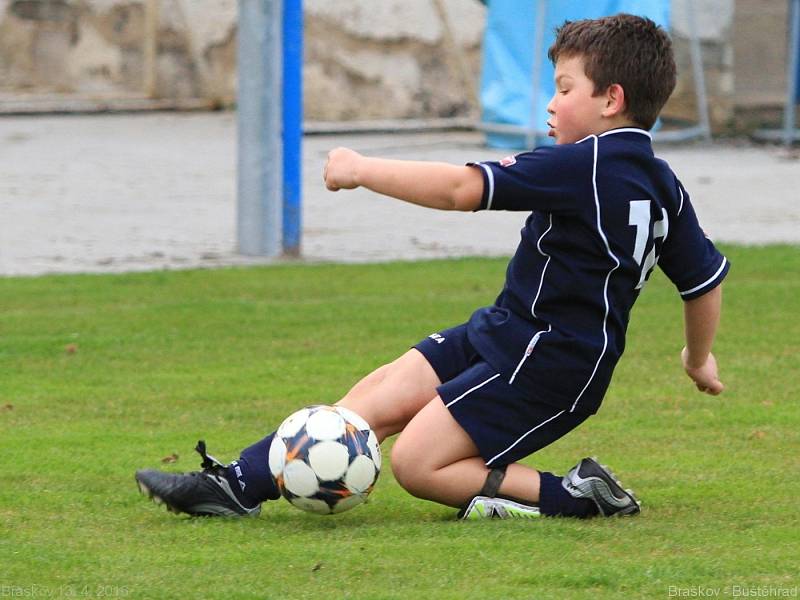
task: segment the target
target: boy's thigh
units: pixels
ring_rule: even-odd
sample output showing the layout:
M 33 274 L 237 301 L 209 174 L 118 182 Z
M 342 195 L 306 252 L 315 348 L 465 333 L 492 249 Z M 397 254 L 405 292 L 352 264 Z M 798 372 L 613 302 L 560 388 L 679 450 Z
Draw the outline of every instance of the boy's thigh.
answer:
M 440 381 L 428 362 L 417 350 L 411 349 L 394 361 L 377 369 L 360 381 L 336 404 L 353 410 L 368 422 L 380 440 L 401 431 L 420 409 L 436 395 L 436 389 Z
M 440 386 L 437 390 L 444 404 L 458 423 L 473 440 L 487 466 L 499 466 L 515 462 L 545 447 L 559 439 L 581 424 L 590 414 L 572 412 L 533 400 L 511 385 L 486 362 L 480 360 Z
M 358 382 L 337 404 L 351 409 L 367 420 L 380 440 L 401 431 L 414 416 L 437 395 L 436 388 L 443 381 L 463 371 L 477 357 L 467 342 L 466 326 L 459 326 L 431 335 L 394 361 L 377 369 Z
M 431 472 L 467 458 L 478 457 L 478 450 L 471 438 L 455 420 L 437 396 L 419 411 L 403 430 L 392 449 L 392 469 L 398 476 L 398 468 L 402 471 L 412 471 L 416 474 Z

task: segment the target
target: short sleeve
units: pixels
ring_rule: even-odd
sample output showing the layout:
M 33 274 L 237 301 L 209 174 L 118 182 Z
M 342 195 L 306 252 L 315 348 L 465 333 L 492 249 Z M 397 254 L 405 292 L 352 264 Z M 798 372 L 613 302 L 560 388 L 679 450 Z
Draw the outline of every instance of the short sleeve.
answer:
M 680 198 L 677 217 L 670 226 L 668 235 L 662 247 L 658 263 L 662 270 L 677 288 L 683 300 L 690 300 L 703 295 L 720 284 L 727 274 L 730 267 L 729 261 L 717 249 L 711 240 L 706 236 L 701 228 L 689 198 L 679 181 L 678 190 Z
M 481 169 L 484 181 L 484 192 L 479 210 L 542 211 L 564 214 L 576 212 L 579 201 L 591 193 L 592 160 L 591 147 L 587 149 L 585 144 L 543 147 L 497 161 L 468 164 Z

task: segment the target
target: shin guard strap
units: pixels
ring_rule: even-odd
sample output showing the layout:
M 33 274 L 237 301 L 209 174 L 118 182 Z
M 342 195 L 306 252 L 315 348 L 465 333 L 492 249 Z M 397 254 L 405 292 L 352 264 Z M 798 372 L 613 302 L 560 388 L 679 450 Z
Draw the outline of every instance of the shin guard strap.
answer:
M 480 496 L 484 496 L 492 498 L 495 498 L 504 479 L 507 466 L 502 466 L 491 470 L 487 476 L 486 480 L 479 494 Z

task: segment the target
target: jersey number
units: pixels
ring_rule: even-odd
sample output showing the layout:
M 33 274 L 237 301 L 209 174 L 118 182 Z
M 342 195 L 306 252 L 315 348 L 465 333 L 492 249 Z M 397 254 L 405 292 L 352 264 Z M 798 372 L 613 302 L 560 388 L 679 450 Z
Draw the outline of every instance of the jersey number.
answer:
M 639 281 L 635 289 L 641 289 L 658 260 L 656 249 L 655 240 L 659 238 L 665 238 L 668 231 L 668 220 L 666 210 L 662 209 L 662 220 L 653 223 L 653 246 L 645 258 L 644 254 L 650 233 L 651 215 L 650 211 L 651 201 L 647 200 L 630 201 L 629 220 L 629 225 L 636 227 L 636 235 L 633 256 L 638 265 L 642 267 Z

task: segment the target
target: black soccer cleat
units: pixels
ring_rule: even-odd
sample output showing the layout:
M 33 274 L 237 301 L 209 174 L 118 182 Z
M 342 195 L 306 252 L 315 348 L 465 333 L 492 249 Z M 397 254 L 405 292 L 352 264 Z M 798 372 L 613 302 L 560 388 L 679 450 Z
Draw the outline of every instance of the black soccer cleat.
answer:
M 150 469 L 136 471 L 135 478 L 140 491 L 158 504 L 165 504 L 168 510 L 177 514 L 184 513 L 194 516 L 224 516 L 228 517 L 257 516 L 261 511 L 260 505 L 248 508 L 241 504 L 232 490 L 225 476 L 226 466 L 205 453 L 205 444 L 201 439 L 195 449 L 203 458 L 201 465 L 202 471 L 182 474 L 164 472 Z
M 584 458 L 563 477 L 562 486 L 575 498 L 589 498 L 597 505 L 600 515 L 608 517 L 613 516 L 635 515 L 640 512 L 641 506 L 631 490 L 625 490 L 610 470 L 592 458 Z

